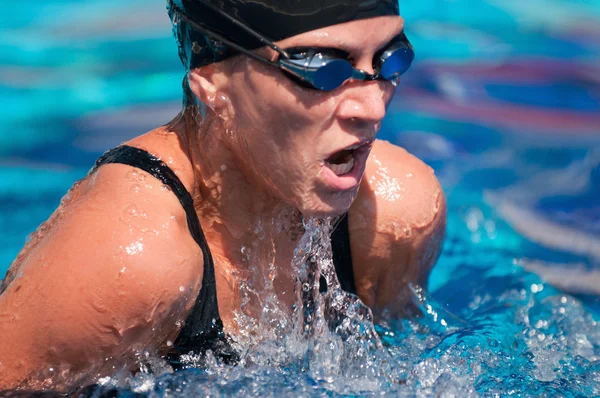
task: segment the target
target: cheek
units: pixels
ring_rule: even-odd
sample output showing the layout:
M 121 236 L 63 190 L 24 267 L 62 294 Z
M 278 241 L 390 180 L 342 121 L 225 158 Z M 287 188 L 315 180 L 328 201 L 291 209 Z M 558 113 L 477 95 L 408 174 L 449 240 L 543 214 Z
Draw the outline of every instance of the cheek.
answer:
M 297 85 L 275 68 L 264 65 L 252 60 L 243 60 L 231 80 L 233 89 L 231 95 L 236 116 L 236 122 L 240 127 L 251 126 L 267 132 L 274 138 L 284 137 L 289 134 L 299 135 L 306 134 L 318 134 L 333 115 L 331 104 L 323 93 L 299 89 Z
M 298 190 L 305 191 L 319 171 L 320 163 L 313 147 L 300 137 L 293 134 L 280 132 L 274 137 L 267 137 L 261 132 L 255 135 L 249 136 L 246 142 L 248 150 L 246 158 L 252 164 L 246 165 L 254 169 L 260 180 L 267 180 L 277 184 L 281 189 L 287 193 Z

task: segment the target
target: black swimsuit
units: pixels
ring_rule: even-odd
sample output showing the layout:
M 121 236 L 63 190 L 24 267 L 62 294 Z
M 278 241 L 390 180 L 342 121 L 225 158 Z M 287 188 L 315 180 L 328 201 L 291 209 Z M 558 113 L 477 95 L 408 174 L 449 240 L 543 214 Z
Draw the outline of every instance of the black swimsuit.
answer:
M 223 330 L 223 324 L 219 315 L 218 308 L 215 276 L 213 259 L 194 207 L 192 198 L 190 194 L 173 171 L 159 159 L 147 152 L 138 148 L 127 146 L 120 146 L 105 153 L 96 163 L 90 174 L 96 172 L 98 168 L 105 164 L 123 164 L 138 168 L 148 173 L 170 188 L 177 197 L 186 213 L 188 226 L 192 236 L 201 249 L 204 257 L 204 274 L 200 291 L 194 306 L 187 319 L 183 328 L 174 344 L 172 353 L 168 355 L 168 360 L 175 369 L 187 367 L 179 360 L 182 354 L 196 353 L 200 354 L 210 350 L 225 362 L 233 365 L 238 359 L 237 353 L 232 349 Z M 343 289 L 351 293 L 356 293 L 350 248 L 347 217 L 343 217 L 332 235 L 333 259 L 340 284 Z

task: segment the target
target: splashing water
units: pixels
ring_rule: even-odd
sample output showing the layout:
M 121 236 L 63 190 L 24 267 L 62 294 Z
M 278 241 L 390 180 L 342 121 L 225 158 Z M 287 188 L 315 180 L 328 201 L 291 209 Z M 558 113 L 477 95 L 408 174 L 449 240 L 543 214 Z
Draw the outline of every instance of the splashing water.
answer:
M 291 311 L 282 305 L 273 286 L 277 271 L 274 261 L 265 267 L 255 266 L 250 273 L 258 277 L 243 284 L 242 295 L 247 296 L 235 318 L 243 332 L 236 346 L 242 354 L 242 361 L 235 367 L 220 364 L 210 353 L 199 362 L 209 365 L 204 369 L 195 369 L 159 376 L 165 372 L 160 360 L 148 353 L 139 353 L 140 371 L 135 377 L 120 375 L 100 381 L 107 389 L 119 385 L 140 393 L 148 393 L 152 396 L 188 396 L 233 393 L 252 396 L 277 393 L 338 394 L 373 393 L 389 389 L 400 380 L 393 368 L 393 358 L 382 344 L 373 324 L 370 310 L 355 296 L 343 291 L 337 279 L 332 259 L 330 235 L 332 220 L 309 219 L 304 222 L 305 232 L 297 245 L 292 263 L 292 272 L 296 273 L 295 303 Z M 262 289 L 266 292 L 263 308 L 258 319 L 246 315 L 244 306 L 250 302 L 249 296 Z M 252 259 L 255 248 L 242 247 L 242 252 Z M 258 227 L 259 240 L 265 240 Z M 322 285 L 324 281 L 327 287 L 325 291 Z
M 307 373 L 316 380 L 327 381 L 333 387 L 332 392 L 349 393 L 357 391 L 378 391 L 383 383 L 391 383 L 393 376 L 391 369 L 386 364 L 389 359 L 375 331 L 370 310 L 355 296 L 347 293 L 342 290 L 336 275 L 332 259 L 330 233 L 331 221 L 311 219 L 305 222 L 305 233 L 295 253 L 294 262 L 302 288 L 297 302 L 301 305 L 303 324 L 303 334 L 308 340 L 308 349 L 304 356 L 308 363 Z M 321 275 L 327 287 L 325 292 L 321 285 Z
M 209 356 L 208 368 L 188 370 L 176 373 L 141 373 L 126 380 L 124 393 L 131 391 L 143 392 L 152 397 L 175 397 L 217 395 L 255 396 L 323 396 L 372 395 L 466 397 L 519 395 L 530 396 L 592 396 L 600 394 L 600 330 L 598 323 L 577 299 L 558 291 L 510 261 L 511 253 L 503 255 L 508 269 L 503 275 L 492 275 L 468 262 L 462 264 L 465 282 L 478 284 L 481 279 L 488 281 L 461 306 L 441 305 L 420 287 L 412 286 L 415 303 L 422 313 L 418 319 L 390 321 L 373 326 L 370 312 L 356 297 L 341 291 L 333 268 L 329 236 L 331 220 L 310 220 L 304 222 L 305 231 L 295 251 L 293 270 L 298 273 L 294 311 L 285 311 L 276 300 L 276 294 L 266 300 L 265 308 L 251 326 L 263 333 L 260 340 L 254 340 L 251 348 L 247 348 L 240 367 L 225 366 Z M 474 262 L 483 261 L 484 253 L 477 254 L 470 241 L 460 238 L 450 227 L 447 248 L 457 258 L 472 258 Z M 327 281 L 327 292 L 320 287 L 320 275 Z M 438 299 L 447 295 L 442 287 L 436 293 Z M 267 271 L 262 276 L 271 281 L 275 278 Z M 449 313 L 448 308 L 459 308 L 456 314 Z M 497 292 L 489 286 L 499 286 Z
M 291 312 L 281 306 L 273 289 L 273 282 L 277 268 L 271 263 L 264 278 L 267 297 L 260 318 L 256 321 L 240 315 L 237 319 L 247 326 L 252 325 L 257 332 L 249 334 L 261 336 L 260 341 L 246 341 L 252 348 L 246 351 L 243 362 L 247 364 L 267 366 L 277 371 L 289 371 L 300 372 L 312 380 L 333 386 L 332 391 L 349 393 L 358 390 L 380 390 L 381 379 L 387 382 L 391 374 L 379 357 L 387 355 L 375 331 L 370 311 L 358 298 L 343 291 L 338 282 L 332 259 L 330 235 L 331 220 L 309 219 L 304 222 L 305 232 L 297 245 L 292 263 L 292 271 L 297 277 L 295 292 L 295 303 Z M 321 276 L 328 288 L 323 292 Z

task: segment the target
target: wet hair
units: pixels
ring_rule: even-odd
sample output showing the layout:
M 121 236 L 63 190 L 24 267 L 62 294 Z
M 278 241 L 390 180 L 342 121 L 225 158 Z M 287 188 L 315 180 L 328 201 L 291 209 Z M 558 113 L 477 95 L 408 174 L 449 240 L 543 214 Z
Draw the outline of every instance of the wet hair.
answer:
M 272 41 L 277 41 L 312 30 L 349 21 L 385 15 L 399 15 L 398 0 L 167 0 L 167 7 L 173 26 L 173 32 L 178 44 L 180 58 L 187 70 L 221 61 L 238 53 L 222 43 L 195 30 L 187 23 L 181 19 L 181 14 L 199 24 L 209 31 L 219 34 L 249 50 L 263 47 L 263 43 L 223 16 L 219 10 L 241 22 Z

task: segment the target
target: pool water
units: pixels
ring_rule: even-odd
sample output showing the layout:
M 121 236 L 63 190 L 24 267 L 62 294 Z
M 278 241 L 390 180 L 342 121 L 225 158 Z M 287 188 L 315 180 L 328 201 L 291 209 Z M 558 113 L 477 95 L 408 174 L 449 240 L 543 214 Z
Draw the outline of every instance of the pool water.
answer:
M 126 391 L 152 391 L 153 396 L 228 395 L 311 395 L 508 396 L 600 396 L 600 165 L 600 2 L 559 0 L 401 0 L 407 32 L 417 51 L 417 61 L 400 85 L 379 137 L 405 147 L 435 168 L 448 199 L 448 231 L 444 251 L 429 281 L 429 293 L 414 292 L 425 314 L 421 319 L 377 326 L 382 345 L 362 341 L 347 343 L 351 367 L 331 366 L 330 360 L 313 360 L 306 366 L 306 352 L 296 361 L 232 368 L 216 365 L 207 370 L 159 376 L 141 374 L 130 380 Z M 4 127 L 0 133 L 0 278 L 23 245 L 27 235 L 46 219 L 75 180 L 82 178 L 102 151 L 168 121 L 179 110 L 181 70 L 163 1 L 22 0 L 0 14 L 0 118 Z

